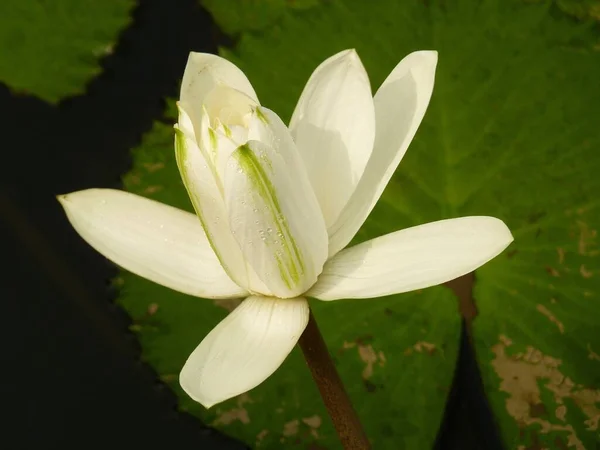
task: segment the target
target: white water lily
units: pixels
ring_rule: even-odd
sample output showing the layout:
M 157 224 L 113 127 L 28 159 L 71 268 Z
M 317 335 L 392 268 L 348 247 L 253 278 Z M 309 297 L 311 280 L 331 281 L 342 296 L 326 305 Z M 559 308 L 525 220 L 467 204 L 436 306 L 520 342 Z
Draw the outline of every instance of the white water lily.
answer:
M 437 285 L 474 270 L 503 251 L 513 239 L 503 221 L 490 217 L 467 217 L 439 221 L 391 233 L 344 250 L 372 210 L 412 140 L 423 117 L 432 93 L 437 56 L 435 51 L 412 52 L 397 65 L 373 97 L 366 71 L 354 50 L 347 50 L 330 57 L 315 70 L 302 93 L 288 129 L 274 112 L 261 106 L 251 85 L 242 71 L 225 59 L 210 54 L 190 53 L 182 84 L 175 143 L 177 162 L 196 215 L 128 193 L 109 189 L 89 189 L 59 197 L 74 228 L 95 249 L 125 269 L 182 293 L 207 298 L 245 298 L 242 303 L 209 333 L 189 357 L 180 375 L 180 384 L 190 396 L 207 407 L 256 387 L 276 370 L 296 344 L 310 317 L 306 297 L 328 300 L 384 296 Z

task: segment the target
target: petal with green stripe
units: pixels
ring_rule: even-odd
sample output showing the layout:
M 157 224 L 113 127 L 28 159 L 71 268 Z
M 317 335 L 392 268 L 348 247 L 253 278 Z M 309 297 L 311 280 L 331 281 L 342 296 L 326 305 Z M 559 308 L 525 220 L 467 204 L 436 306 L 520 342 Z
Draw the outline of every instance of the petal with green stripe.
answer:
M 267 295 L 271 294 L 246 262 L 241 251 L 228 226 L 225 204 L 214 175 L 210 161 L 202 152 L 193 138 L 176 126 L 175 131 L 175 149 L 177 164 L 184 184 L 188 192 L 191 201 L 214 251 L 226 272 L 238 285 L 252 292 L 259 292 Z M 186 122 L 180 116 L 180 123 Z M 179 112 L 184 115 L 184 111 Z
M 230 228 L 246 259 L 274 295 L 280 297 L 294 297 L 304 292 L 315 283 L 327 256 L 327 235 L 323 217 L 313 192 L 298 188 L 307 182 L 303 167 L 289 165 L 280 152 L 295 151 L 295 148 L 274 148 L 260 141 L 250 141 L 237 149 L 231 156 L 226 169 L 224 182 L 225 200 Z

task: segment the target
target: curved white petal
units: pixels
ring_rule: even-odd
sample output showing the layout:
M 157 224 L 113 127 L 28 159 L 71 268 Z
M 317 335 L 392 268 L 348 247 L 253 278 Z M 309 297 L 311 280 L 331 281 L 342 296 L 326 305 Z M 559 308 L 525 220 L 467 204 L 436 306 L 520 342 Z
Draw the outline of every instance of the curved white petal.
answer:
M 229 61 L 219 56 L 211 54 L 191 52 L 186 65 L 181 85 L 180 94 L 180 101 L 184 103 L 194 123 L 200 120 L 202 106 L 208 93 L 218 86 L 226 86 L 240 91 L 258 103 L 258 101 L 255 91 L 245 75 L 239 68 Z
M 351 240 L 362 225 L 374 207 L 405 153 L 421 122 L 430 100 L 433 88 L 437 58 L 437 51 L 418 51 L 410 54 L 399 63 L 387 78 L 377 92 L 374 98 L 376 121 L 376 135 L 372 154 L 361 179 L 352 196 L 335 222 L 329 229 L 330 241 L 328 254 L 333 255 L 346 246 Z
M 247 261 L 274 295 L 280 297 L 294 297 L 306 291 L 316 280 L 327 257 L 327 233 L 320 209 L 302 167 L 289 164 L 294 158 L 285 159 L 284 155 L 295 151 L 292 139 L 283 137 L 274 142 L 276 149 L 261 141 L 250 141 L 236 150 L 230 158 L 225 175 L 225 197 L 230 227 Z M 274 119 L 258 112 L 266 123 Z
M 275 112 L 265 107 L 260 106 L 254 109 L 254 113 L 249 117 L 248 134 L 248 141 L 252 140 L 259 141 L 274 149 L 285 161 L 288 166 L 295 167 L 295 171 L 300 172 L 298 189 L 302 190 L 312 197 L 318 202 L 315 194 L 308 177 L 307 169 L 287 127 Z
M 223 186 L 210 157 L 197 145 L 195 140 L 190 135 L 189 129 L 181 128 L 189 123 L 184 110 L 180 109 L 179 125 L 175 128 L 175 147 L 177 164 L 184 184 L 188 192 L 191 201 L 214 251 L 225 270 L 236 283 L 250 291 L 270 295 L 271 293 L 248 265 L 228 225 L 227 214 L 223 194 Z M 204 129 L 208 130 L 205 117 L 202 121 Z
M 499 254 L 512 242 L 513 238 L 509 230 L 501 220 L 492 217 L 474 216 L 438 221 L 402 230 L 374 239 L 341 251 L 327 263 L 317 283 L 307 294 L 322 300 L 334 300 L 344 298 L 370 298 L 400 293 L 428 287 L 443 283 L 475 270 Z
M 290 131 L 307 168 L 310 180 L 319 201 L 327 226 L 332 225 L 352 194 L 364 171 L 372 151 L 375 134 L 375 110 L 368 76 L 362 63 L 354 50 L 345 50 L 329 58 L 319 65 L 309 79 L 303 91 L 290 121 Z
M 247 295 L 247 291 L 233 282 L 223 269 L 214 253 L 196 216 L 187 212 L 127 192 L 109 189 L 88 189 L 57 197 L 75 230 L 95 249 L 113 262 L 129 271 L 169 288 L 194 296 L 213 298 L 239 297 Z
M 188 358 L 180 374 L 180 384 L 184 391 L 192 398 L 208 408 L 215 404 L 245 392 L 259 385 L 279 367 L 294 347 L 308 323 L 309 311 L 308 302 L 303 298 L 281 299 L 253 296 L 244 300 L 241 304 L 210 332 Z

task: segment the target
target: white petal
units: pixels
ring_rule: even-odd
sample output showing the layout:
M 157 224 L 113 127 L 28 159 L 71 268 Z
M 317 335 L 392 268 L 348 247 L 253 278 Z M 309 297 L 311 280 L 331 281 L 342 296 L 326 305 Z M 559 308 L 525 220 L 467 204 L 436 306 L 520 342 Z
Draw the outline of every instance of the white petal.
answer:
M 410 54 L 399 63 L 380 87 L 374 98 L 376 121 L 376 135 L 372 154 L 362 177 L 352 196 L 333 226 L 329 228 L 330 241 L 328 254 L 333 255 L 346 246 L 351 240 L 362 225 L 374 207 L 405 153 L 421 122 L 430 100 L 433 88 L 437 58 L 437 51 L 418 51 Z
M 372 151 L 375 134 L 375 114 L 372 95 L 368 76 L 355 50 L 345 50 L 327 59 L 314 71 L 303 91 L 290 122 L 290 130 L 307 168 L 310 180 L 321 206 L 327 226 L 332 225 L 352 194 L 364 171 Z
M 209 92 L 206 97 L 203 105 L 206 109 L 211 120 L 219 119 L 220 122 L 227 125 L 245 125 L 245 118 L 258 104 L 256 101 L 241 91 L 225 86 L 218 86 Z
M 223 269 L 211 248 L 199 221 L 195 215 L 127 192 L 109 189 L 89 189 L 68 194 L 58 197 L 73 227 L 93 248 L 115 263 L 129 271 L 162 285 L 184 293 L 200 297 L 219 298 L 238 297 L 246 295 L 247 291 L 234 283 Z
M 303 167 L 290 165 L 282 155 L 295 151 L 293 142 L 280 139 L 277 148 L 272 148 L 263 142 L 251 141 L 237 149 L 232 155 L 226 169 L 225 182 L 225 197 L 230 227 L 248 262 L 274 295 L 280 297 L 294 297 L 306 291 L 316 280 L 327 257 L 327 234 L 322 215 L 310 186 L 303 189 L 308 183 Z M 271 120 L 263 116 L 265 121 Z
M 254 140 L 262 142 L 276 151 L 285 161 L 287 165 L 295 168 L 294 171 L 300 172 L 298 189 L 304 191 L 317 201 L 316 196 L 309 180 L 307 170 L 302 158 L 293 140 L 289 130 L 276 113 L 269 109 L 264 107 L 257 107 L 251 116 L 249 122 L 248 140 Z
M 189 357 L 180 373 L 180 383 L 185 392 L 192 398 L 208 408 L 215 404 L 245 392 L 259 385 L 277 369 L 292 350 L 308 323 L 309 311 L 308 303 L 304 298 L 280 299 L 256 296 L 248 298 L 211 331 Z
M 202 106 L 208 93 L 218 86 L 226 86 L 240 91 L 258 103 L 258 101 L 255 91 L 245 75 L 237 66 L 225 59 L 213 54 L 190 52 L 181 85 L 180 96 L 180 101 L 185 104 L 191 117 L 192 122 L 196 123 L 200 118 Z
M 184 184 L 188 192 L 191 201 L 214 251 L 225 270 L 234 281 L 251 292 L 257 292 L 267 295 L 271 293 L 248 265 L 245 260 L 240 248 L 229 229 L 223 194 L 222 184 L 210 159 L 198 146 L 189 134 L 176 127 L 175 132 L 175 144 L 177 164 Z M 179 123 L 186 123 L 185 112 L 181 109 Z
M 239 91 L 226 87 L 219 87 L 212 90 L 208 95 L 199 122 L 195 123 L 195 135 L 201 149 L 210 156 L 217 171 L 217 176 L 223 179 L 225 166 L 232 152 L 248 140 L 248 128 L 251 115 L 258 105 L 251 99 Z M 183 103 L 183 110 L 188 111 Z
M 503 221 L 492 217 L 474 216 L 439 221 L 398 231 L 360 244 L 340 252 L 326 264 L 318 282 L 307 294 L 322 300 L 332 300 L 344 298 L 370 298 L 406 292 L 441 284 L 475 270 L 502 252 L 514 239 Z

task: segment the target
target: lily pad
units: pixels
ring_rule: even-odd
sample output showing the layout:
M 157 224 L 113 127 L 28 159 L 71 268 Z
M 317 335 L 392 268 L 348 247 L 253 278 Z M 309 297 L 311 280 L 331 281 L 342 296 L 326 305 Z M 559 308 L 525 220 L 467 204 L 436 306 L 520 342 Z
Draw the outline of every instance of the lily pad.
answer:
M 591 449 L 598 440 L 600 352 L 600 271 L 597 227 L 600 222 L 600 159 L 597 120 L 600 115 L 598 32 L 588 24 L 580 24 L 549 2 L 539 3 L 506 0 L 409 2 L 348 0 L 325 2 L 300 13 L 287 13 L 260 34 L 242 34 L 235 48 L 222 53 L 245 70 L 263 103 L 287 120 L 310 73 L 323 59 L 344 48 L 356 47 L 376 88 L 403 55 L 418 49 L 437 49 L 440 56 L 432 103 L 412 145 L 375 210 L 353 242 L 360 241 L 415 224 L 464 215 L 491 215 L 505 220 L 517 240 L 508 251 L 475 273 L 474 296 L 480 313 L 471 327 L 486 388 L 507 448 Z M 375 448 L 430 449 L 439 425 L 456 358 L 460 318 L 453 293 L 443 287 L 380 299 L 314 303 L 315 314 Z M 274 376 L 253 391 L 207 411 L 187 398 L 177 386 L 176 376 L 189 352 L 223 316 L 232 304 L 185 297 L 124 273 L 120 303 L 132 314 L 144 349 L 144 356 L 181 395 L 181 405 L 213 425 L 261 449 L 313 442 L 325 448 L 340 448 L 300 354 L 295 351 Z M 175 168 L 170 127 L 159 122 L 134 153 L 135 166 L 125 180 L 127 189 L 186 209 L 191 209 Z
M 56 103 L 65 97 L 75 95 L 84 91 L 85 84 L 101 70 L 98 61 L 101 57 L 111 53 L 120 33 L 130 22 L 130 11 L 134 5 L 134 0 L 87 1 L 77 0 L 55 0 L 51 1 L 31 0 L 1 0 L 0 5 L 0 81 L 5 83 L 14 91 L 21 94 L 35 95 L 50 103 Z
M 557 0 L 557 5 L 564 11 L 580 19 L 585 20 L 590 19 L 600 21 L 600 0 Z
M 200 0 L 201 5 L 209 11 L 215 21 L 225 33 L 234 35 L 246 31 L 256 31 L 267 27 L 275 22 L 285 14 L 287 10 L 302 10 L 310 8 L 318 4 L 321 0 L 211 0 Z

